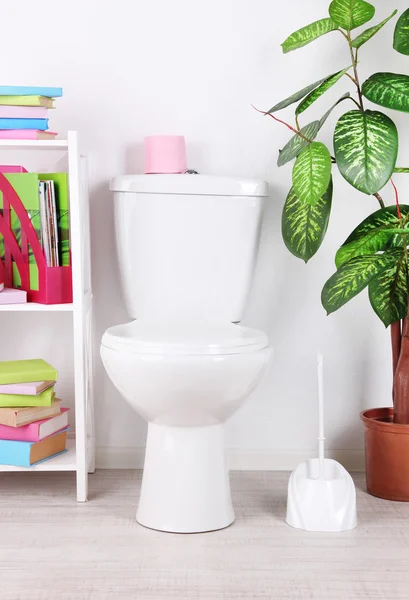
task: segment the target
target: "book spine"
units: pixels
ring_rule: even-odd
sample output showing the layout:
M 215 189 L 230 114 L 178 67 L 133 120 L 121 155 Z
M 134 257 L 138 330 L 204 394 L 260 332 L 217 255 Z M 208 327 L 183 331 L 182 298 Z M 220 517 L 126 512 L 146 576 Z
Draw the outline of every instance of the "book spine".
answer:
M 17 130 L 19 129 L 26 130 L 44 131 L 48 129 L 48 119 L 31 119 L 9 118 L 0 118 L 0 130 Z
M 36 140 L 37 138 L 37 130 L 25 130 L 0 130 L 0 139 L 15 139 Z
M 32 443 L 30 442 L 20 442 L 16 441 L 0 440 L 0 464 L 26 467 L 30 467 L 30 451 Z
M 16 441 L 29 442 L 39 442 L 39 424 L 35 422 L 28 425 L 23 426 L 19 427 L 13 427 L 4 425 L 0 425 L 0 440 Z

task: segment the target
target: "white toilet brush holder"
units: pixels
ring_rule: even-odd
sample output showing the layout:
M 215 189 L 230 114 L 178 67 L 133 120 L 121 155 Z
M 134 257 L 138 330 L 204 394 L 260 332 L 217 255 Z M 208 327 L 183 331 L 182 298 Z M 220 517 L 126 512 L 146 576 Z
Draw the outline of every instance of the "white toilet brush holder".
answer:
M 318 354 L 318 387 L 319 409 L 319 457 L 301 463 L 292 473 L 289 479 L 286 522 L 291 526 L 309 531 L 326 532 L 339 532 L 355 528 L 357 524 L 356 507 L 356 493 L 354 483 L 350 475 L 338 461 L 324 458 L 324 397 L 323 374 L 323 360 L 321 354 Z

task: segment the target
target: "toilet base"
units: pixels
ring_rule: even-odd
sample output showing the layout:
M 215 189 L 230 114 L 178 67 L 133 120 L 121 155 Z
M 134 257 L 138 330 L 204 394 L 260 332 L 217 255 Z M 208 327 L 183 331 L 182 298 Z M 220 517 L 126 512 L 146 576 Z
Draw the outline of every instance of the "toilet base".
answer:
M 136 519 L 141 525 L 157 530 L 176 533 L 191 533 L 218 530 L 228 526 L 235 520 L 231 499 L 228 468 L 224 442 L 224 425 L 215 425 L 203 427 L 170 427 L 149 423 L 144 469 L 140 498 Z

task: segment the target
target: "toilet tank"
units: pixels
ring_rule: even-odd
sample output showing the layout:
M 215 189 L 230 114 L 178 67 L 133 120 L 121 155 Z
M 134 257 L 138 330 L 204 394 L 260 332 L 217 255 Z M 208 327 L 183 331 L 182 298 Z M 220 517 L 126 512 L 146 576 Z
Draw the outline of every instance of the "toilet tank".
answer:
M 111 189 L 114 193 L 116 238 L 121 279 L 128 311 L 131 317 L 157 320 L 198 318 L 238 322 L 242 319 L 254 272 L 259 244 L 263 203 L 268 194 L 268 185 L 263 181 L 183 174 L 179 175 L 137 175 L 117 177 L 111 181 Z

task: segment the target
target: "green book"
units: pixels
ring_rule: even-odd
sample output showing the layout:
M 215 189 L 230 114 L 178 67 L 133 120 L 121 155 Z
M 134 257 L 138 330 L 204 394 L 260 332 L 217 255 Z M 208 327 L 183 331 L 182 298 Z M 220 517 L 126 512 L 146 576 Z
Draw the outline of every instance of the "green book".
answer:
M 55 103 L 52 98 L 36 95 L 24 95 L 26 96 L 18 95 L 11 95 L 7 96 L 0 95 L 0 105 L 15 106 L 40 106 L 50 108 L 55 108 Z
M 0 407 L 28 407 L 47 406 L 51 406 L 54 400 L 55 396 L 54 390 L 54 386 L 50 388 L 35 396 L 24 395 L 14 394 L 0 394 Z
M 47 173 L 38 175 L 39 179 L 43 181 L 53 181 L 54 183 L 56 204 L 59 247 L 59 262 L 60 266 L 70 266 L 70 239 L 69 216 L 69 203 L 68 180 L 68 173 Z
M 0 362 L 0 384 L 4 384 L 27 383 L 39 381 L 56 381 L 58 376 L 57 371 L 50 365 L 42 359 L 31 359 L 27 360 L 7 361 Z

